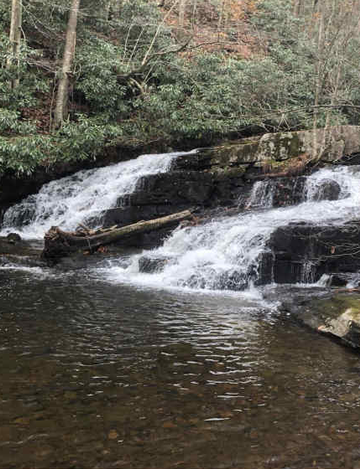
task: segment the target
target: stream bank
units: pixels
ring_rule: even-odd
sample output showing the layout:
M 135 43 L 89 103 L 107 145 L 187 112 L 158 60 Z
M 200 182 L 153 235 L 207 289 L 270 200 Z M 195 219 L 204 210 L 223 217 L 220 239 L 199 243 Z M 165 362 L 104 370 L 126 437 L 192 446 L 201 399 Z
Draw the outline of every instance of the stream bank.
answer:
M 359 284 L 359 261 L 356 249 L 360 214 L 360 166 L 337 161 L 327 167 L 308 167 L 293 177 L 265 175 L 263 167 L 253 162 L 244 168 L 239 164 L 209 168 L 212 150 L 197 152 L 146 156 L 106 168 L 90 170 L 50 183 L 7 213 L 0 241 L 0 329 L 2 384 L 0 411 L 1 469 L 46 469 L 50 467 L 155 469 L 226 469 L 245 467 L 249 469 L 358 468 L 360 463 L 358 414 L 360 377 L 359 354 L 353 347 L 341 347 L 327 335 L 308 333 L 309 319 L 313 330 L 332 331 L 337 323 L 356 332 L 352 321 L 359 315 L 359 295 L 346 290 Z M 197 218 L 206 214 L 206 220 L 195 220 L 169 232 L 133 242 L 133 246 L 112 245 L 91 255 L 81 251 L 50 266 L 39 258 L 47 226 L 63 221 L 63 229 L 72 230 L 80 223 L 96 224 L 124 214 L 123 224 L 141 215 L 162 212 L 191 204 L 197 205 Z M 115 203 L 104 214 L 99 208 Z M 341 343 L 350 345 L 348 332 Z
M 32 195 L 6 212 L 3 227 L 7 233 L 20 229 L 20 234 L 26 234 L 24 241 L 4 238 L 0 244 L 4 261 L 10 259 L 44 267 L 44 261 L 38 259 L 38 252 L 26 240 L 31 236 L 31 229 L 36 226 L 36 233 L 42 233 L 62 218 L 65 226 L 73 216 L 70 227 L 76 227 L 80 222 L 90 226 L 117 227 L 120 231 L 129 225 L 169 216 L 176 211 L 192 209 L 194 218 L 173 233 L 174 226 L 139 234 L 98 252 L 95 259 L 83 255 L 84 248 L 70 260 L 59 262 L 59 269 L 85 268 L 108 258 L 111 267 L 117 254 L 125 249 L 148 250 L 123 264 L 118 272 L 123 279 L 121 269 L 142 281 L 159 283 L 163 286 L 207 290 L 245 292 L 251 287 L 259 288 L 271 284 L 297 284 L 310 285 L 321 282 L 327 287 L 359 285 L 360 255 L 355 247 L 360 244 L 360 227 L 356 213 L 359 194 L 359 170 L 357 164 L 360 151 L 359 127 L 339 127 L 318 133 L 323 146 L 322 156 L 315 161 L 311 156 L 314 137 L 310 132 L 270 134 L 213 148 L 161 155 L 146 155 L 105 168 L 82 171 L 44 186 L 38 195 Z

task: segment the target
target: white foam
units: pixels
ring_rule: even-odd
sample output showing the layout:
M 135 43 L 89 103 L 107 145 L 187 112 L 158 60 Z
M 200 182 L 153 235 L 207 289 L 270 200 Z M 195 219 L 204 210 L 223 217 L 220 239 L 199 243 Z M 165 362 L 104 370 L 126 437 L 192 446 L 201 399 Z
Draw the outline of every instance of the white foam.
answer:
M 53 225 L 59 226 L 65 230 L 75 230 L 79 224 L 94 217 L 100 224 L 103 211 L 115 207 L 121 197 L 134 192 L 140 179 L 143 177 L 168 171 L 172 162 L 176 157 L 188 153 L 182 152 L 175 153 L 142 155 L 136 159 L 101 168 L 81 171 L 74 175 L 50 182 L 42 187 L 38 194 L 30 196 L 20 203 L 10 208 L 5 214 L 1 234 L 2 236 L 14 231 L 20 233 L 23 238 L 30 239 L 43 238 L 45 232 Z
M 272 233 L 278 228 L 294 222 L 341 225 L 354 218 L 360 218 L 360 175 L 356 170 L 345 167 L 332 169 L 323 169 L 308 178 L 306 186 L 306 201 L 296 206 L 266 210 L 259 213 L 246 213 L 213 221 L 204 225 L 175 230 L 170 238 L 166 240 L 163 246 L 151 252 L 149 256 L 169 259 L 162 271 L 151 274 L 140 273 L 138 263 L 139 255 L 134 257 L 131 265 L 123 269 L 117 266 L 108 270 L 108 276 L 119 281 L 130 280 L 137 284 L 146 284 L 161 288 L 185 288 L 212 290 L 222 290 L 232 279 L 240 284 L 258 279 L 260 257 L 267 249 L 266 245 Z M 341 189 L 338 200 L 331 201 L 327 200 L 317 201 L 311 195 L 311 188 L 322 181 L 330 179 L 338 183 Z M 307 264 L 302 281 L 313 283 L 311 266 Z

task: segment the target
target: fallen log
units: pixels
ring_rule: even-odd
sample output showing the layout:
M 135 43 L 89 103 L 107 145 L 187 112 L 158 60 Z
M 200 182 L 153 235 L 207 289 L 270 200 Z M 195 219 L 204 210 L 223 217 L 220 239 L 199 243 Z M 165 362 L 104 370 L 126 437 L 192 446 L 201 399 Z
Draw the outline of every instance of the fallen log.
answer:
M 107 231 L 101 230 L 93 235 L 77 235 L 76 233 L 66 232 L 55 226 L 50 229 L 44 236 L 44 249 L 42 253 L 42 258 L 56 258 L 65 257 L 73 253 L 81 250 L 93 253 L 101 247 L 113 243 L 120 243 L 124 239 L 128 240 L 132 236 L 166 227 L 193 217 L 191 209 L 180 212 L 159 218 L 146 221 L 140 221 L 136 223 L 119 228 L 113 227 Z

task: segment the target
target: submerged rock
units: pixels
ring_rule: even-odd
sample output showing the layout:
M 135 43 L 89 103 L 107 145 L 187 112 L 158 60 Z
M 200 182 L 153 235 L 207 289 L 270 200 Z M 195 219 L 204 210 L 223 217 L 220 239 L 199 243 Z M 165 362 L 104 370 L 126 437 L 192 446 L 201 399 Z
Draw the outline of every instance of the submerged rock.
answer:
M 8 235 L 0 238 L 0 266 L 30 267 L 42 267 L 46 266 L 45 262 L 40 259 L 41 247 L 40 245 L 35 245 L 23 239 L 16 233 L 11 233 Z
M 28 256 L 33 256 L 39 254 L 39 249 L 33 246 L 28 242 L 22 239 L 18 234 L 14 233 L 10 233 L 10 234 L 4 237 L 0 237 L 0 255 L 4 255 L 11 254 L 9 255 Z

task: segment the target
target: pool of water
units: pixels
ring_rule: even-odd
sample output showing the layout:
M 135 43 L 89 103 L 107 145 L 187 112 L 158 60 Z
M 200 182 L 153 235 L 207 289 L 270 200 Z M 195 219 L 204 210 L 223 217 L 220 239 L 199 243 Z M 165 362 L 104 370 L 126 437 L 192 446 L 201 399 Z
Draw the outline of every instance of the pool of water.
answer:
M 236 294 L 206 294 L 138 288 L 130 285 L 105 282 L 93 272 L 53 273 L 34 268 L 24 269 L 3 268 L 0 272 L 0 469 L 105 469 L 116 468 L 139 469 L 159 469 L 182 468 L 191 469 L 334 468 L 360 468 L 360 355 L 326 338 L 298 326 L 291 318 L 256 296 Z

